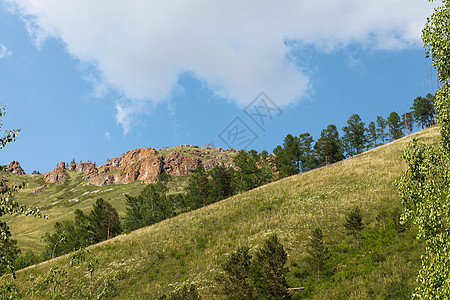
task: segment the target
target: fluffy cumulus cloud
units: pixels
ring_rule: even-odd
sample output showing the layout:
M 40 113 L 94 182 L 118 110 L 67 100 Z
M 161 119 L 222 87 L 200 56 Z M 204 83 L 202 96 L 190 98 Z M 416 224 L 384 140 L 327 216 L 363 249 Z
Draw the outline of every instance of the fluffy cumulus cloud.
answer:
M 363 48 L 393 50 L 420 46 L 420 30 L 433 7 L 425 0 L 276 0 L 260 1 L 254 0 L 172 1 L 136 0 L 125 3 L 118 0 L 39 0 L 9 0 L 12 9 L 26 20 L 29 32 L 38 46 L 49 37 L 60 39 L 65 43 L 68 52 L 81 61 L 91 63 L 98 71 L 97 84 L 103 88 L 114 89 L 130 101 L 127 106 L 117 105 L 117 121 L 128 130 L 132 123 L 129 118 L 138 112 L 142 101 L 157 102 L 167 100 L 176 88 L 179 75 L 188 72 L 201 81 L 218 96 L 234 101 L 242 107 L 263 90 L 281 106 L 297 101 L 307 96 L 311 85 L 307 70 L 303 69 L 301 61 L 291 58 L 292 45 L 314 48 L 319 51 L 331 52 L 351 44 L 360 44 Z
M 0 59 L 1 59 L 12 54 L 12 52 L 5 46 L 1 44 L 0 45 Z

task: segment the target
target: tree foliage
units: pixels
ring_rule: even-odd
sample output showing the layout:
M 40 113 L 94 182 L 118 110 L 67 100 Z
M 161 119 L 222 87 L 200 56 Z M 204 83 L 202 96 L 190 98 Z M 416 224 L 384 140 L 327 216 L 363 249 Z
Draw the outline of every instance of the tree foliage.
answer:
M 25 183 L 14 185 L 9 185 L 8 180 L 5 176 L 1 176 L 0 181 L 0 218 L 6 215 L 10 215 L 20 213 L 27 215 L 41 216 L 39 209 L 28 209 L 25 205 L 21 205 L 14 200 L 13 195 L 25 186 Z M 7 269 L 14 274 L 13 260 L 17 257 L 18 251 L 15 241 L 11 239 L 11 235 L 8 225 L 0 219 L 0 247 L 2 251 L 0 251 L 0 275 L 4 273 Z M 14 142 L 20 130 L 6 130 L 0 140 L 0 149 L 2 149 L 9 143 Z M 0 107 L 0 122 L 1 122 L 1 118 L 5 113 L 4 107 Z M 6 166 L 0 167 L 0 171 L 7 171 Z M 0 123 L 0 130 L 3 124 L 4 123 Z
M 303 133 L 298 136 L 294 136 L 289 133 L 284 139 L 283 146 L 277 146 L 273 151 L 276 157 L 275 162 L 276 168 L 282 178 L 283 177 L 290 176 L 313 169 L 319 164 L 314 154 L 313 146 L 314 140 L 309 133 Z
M 130 231 L 154 224 L 174 215 L 174 208 L 172 198 L 167 195 L 168 189 L 167 185 L 170 179 L 169 175 L 163 174 L 158 182 L 146 186 L 139 195 L 135 197 L 126 194 L 126 214 L 123 221 L 123 228 Z
M 358 114 L 354 114 L 350 116 L 347 122 L 347 126 L 342 127 L 344 134 L 342 138 L 344 148 L 348 156 L 351 156 L 362 153 L 366 149 L 368 140 L 366 133 L 365 123 L 363 122 Z
M 88 246 L 101 241 L 106 240 L 117 235 L 121 232 L 121 225 L 118 213 L 108 202 L 99 197 L 93 205 L 93 208 L 88 215 L 79 209 L 75 210 L 75 216 L 73 220 L 65 220 L 61 222 L 56 222 L 54 226 L 54 233 L 47 233 L 43 236 L 46 246 L 42 255 L 44 259 L 50 259 Z
M 309 240 L 307 248 L 308 257 L 307 260 L 311 268 L 317 275 L 317 281 L 321 280 L 321 277 L 328 259 L 329 259 L 329 255 L 327 247 L 323 244 L 323 234 L 320 226 L 312 231 Z
M 377 116 L 376 123 L 376 128 L 377 136 L 379 143 L 377 146 L 384 144 L 387 138 L 386 128 L 387 126 L 387 121 L 381 116 Z
M 13 270 L 13 263 L 18 256 L 20 250 L 17 245 L 17 241 L 10 238 L 11 234 L 8 227 L 3 221 L 0 225 L 0 230 L 6 233 L 6 239 L 0 239 L 0 251 L 1 255 L 0 266 L 0 277 L 7 272 Z
M 412 297 L 419 299 L 450 299 L 450 193 L 449 189 L 450 183 L 450 174 L 448 166 L 450 165 L 450 41 L 450 2 L 444 0 L 427 21 L 422 36 L 427 56 L 431 56 L 433 65 L 438 70 L 438 78 L 442 85 L 436 93 L 434 103 L 440 125 L 441 141 L 438 145 L 421 145 L 414 141 L 405 149 L 404 158 L 408 165 L 408 170 L 396 183 L 406 211 L 403 216 L 404 221 L 410 220 L 418 226 L 418 236 L 424 240 L 426 244 L 425 254 L 422 258 L 422 266 L 418 278 L 418 285 Z
M 272 181 L 273 177 L 272 169 L 267 159 L 267 155 L 263 154 L 259 154 L 254 150 L 247 151 L 242 150 L 232 159 L 238 168 L 235 173 L 235 184 L 237 192 L 241 193 L 255 188 L 262 185 L 266 184 Z
M 402 131 L 402 124 L 401 119 L 397 112 L 393 111 L 388 117 L 387 119 L 388 133 L 389 139 L 392 141 L 396 140 L 404 136 L 403 132 Z
M 192 176 L 190 178 L 187 186 L 185 189 L 187 195 L 186 197 L 190 203 L 192 210 L 200 207 L 208 205 L 210 200 L 211 194 L 211 183 L 208 175 L 203 166 L 204 165 L 199 165 Z
M 287 254 L 283 246 L 279 241 L 277 236 L 275 234 L 266 239 L 262 247 L 256 252 L 252 267 L 252 275 L 256 292 L 255 290 L 256 299 L 289 299 L 288 286 L 286 280 L 286 275 L 289 270 L 285 265 L 287 261 Z
M 94 243 L 106 240 L 117 235 L 121 232 L 121 225 L 119 217 L 117 210 L 112 207 L 110 203 L 106 201 L 99 197 L 95 202 L 91 211 L 88 218 L 92 237 Z
M 377 133 L 377 129 L 374 121 L 371 121 L 367 127 L 367 143 L 368 149 L 370 148 L 377 147 L 379 143 L 379 138 Z
M 249 253 L 249 248 L 243 245 L 230 255 L 227 259 L 221 266 L 226 275 L 216 277 L 218 282 L 220 282 L 222 287 L 221 292 L 229 299 L 254 299 L 254 287 L 250 275 L 251 261 L 252 257 Z
M 412 112 L 412 116 L 415 122 L 423 128 L 428 127 L 435 124 L 435 116 L 434 99 L 434 95 L 429 93 L 424 97 L 418 97 L 414 100 L 412 108 L 411 106 Z
M 412 133 L 414 120 L 413 117 L 412 112 L 407 112 L 402 115 L 402 127 L 405 131 L 405 134 L 410 134 Z
M 318 159 L 320 165 L 325 165 L 339 161 L 343 159 L 343 152 L 342 143 L 339 137 L 339 134 L 335 125 L 331 124 L 325 129 L 321 131 L 321 136 L 315 144 L 314 149 Z
M 355 206 L 349 211 L 347 213 L 345 217 L 346 222 L 344 223 L 344 227 L 348 230 L 349 234 L 354 235 L 356 239 L 357 245 L 359 248 L 360 244 L 360 232 L 363 230 L 364 226 L 362 219 L 363 219 L 361 211 L 359 207 L 360 206 Z
M 285 265 L 287 261 L 287 253 L 275 234 L 264 241 L 264 244 L 256 252 L 253 257 L 249 253 L 249 248 L 245 246 L 239 248 L 229 256 L 225 262 L 221 265 L 224 272 L 215 279 L 220 283 L 221 291 L 228 299 L 290 299 L 286 277 L 289 270 Z

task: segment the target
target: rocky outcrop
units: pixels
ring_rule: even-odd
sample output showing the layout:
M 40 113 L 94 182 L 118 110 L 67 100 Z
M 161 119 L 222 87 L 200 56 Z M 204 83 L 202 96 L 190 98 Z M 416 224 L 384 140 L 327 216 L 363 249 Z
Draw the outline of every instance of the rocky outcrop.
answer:
M 70 165 L 66 169 L 70 171 L 73 170 L 80 172 L 84 172 L 93 165 L 95 166 L 95 164 L 91 162 L 81 162 L 78 164 L 72 161 Z
M 217 160 L 211 159 L 212 160 L 204 161 L 202 164 L 205 170 L 208 170 L 214 168 L 216 166 L 220 165 L 220 164 Z
M 164 160 L 164 172 L 170 175 L 181 176 L 187 175 L 194 172 L 198 166 L 202 163 L 201 159 L 197 158 L 191 157 L 186 156 L 176 151 L 169 154 Z
M 95 164 L 91 162 L 82 162 L 84 163 L 76 164 L 75 169 L 76 171 L 80 172 L 84 172 L 88 169 L 96 166 L 95 165 Z
M 233 167 L 232 158 L 237 151 L 233 149 L 211 148 L 207 149 L 192 145 L 181 145 L 170 149 L 168 148 L 161 149 L 161 154 L 155 148 L 141 148 L 128 151 L 117 157 L 110 159 L 102 166 L 97 167 L 94 163 L 88 162 L 76 164 L 74 160 L 66 169 L 80 172 L 84 172 L 83 179 L 96 186 L 103 186 L 113 184 L 127 184 L 136 181 L 140 181 L 147 184 L 157 182 L 163 172 L 175 176 L 183 176 L 193 173 L 199 165 L 203 165 L 206 171 L 218 165 L 223 164 L 229 167 Z M 44 178 L 46 182 L 64 182 L 67 177 L 65 165 L 62 161 L 54 171 L 45 174 Z
M 12 161 L 8 164 L 7 169 L 11 171 L 11 173 L 18 175 L 24 175 L 26 174 L 24 170 L 21 167 L 19 162 L 17 161 Z
M 44 181 L 48 183 L 60 183 L 58 184 L 64 183 L 67 178 L 67 173 L 65 169 L 65 164 L 64 162 L 60 162 L 55 169 L 51 171 L 44 174 Z
M 84 178 L 89 180 L 90 183 L 98 186 L 102 186 L 112 184 L 126 184 L 138 180 L 146 184 L 156 182 L 163 171 L 163 159 L 154 148 L 141 148 L 133 150 L 127 152 L 118 157 L 108 160 L 106 164 L 98 168 L 91 166 L 85 170 Z

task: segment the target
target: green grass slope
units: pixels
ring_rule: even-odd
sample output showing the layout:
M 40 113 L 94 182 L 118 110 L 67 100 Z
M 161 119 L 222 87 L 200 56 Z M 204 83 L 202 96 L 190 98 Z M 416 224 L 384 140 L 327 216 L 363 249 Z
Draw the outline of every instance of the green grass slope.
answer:
M 19 176 L 9 173 L 0 172 L 0 175 L 7 177 L 11 184 L 27 182 L 27 187 L 16 194 L 15 200 L 30 207 L 39 207 L 43 214 L 47 215 L 48 219 L 31 218 L 20 215 L 5 217 L 13 235 L 23 252 L 31 250 L 39 255 L 45 246 L 41 237 L 47 232 L 52 232 L 54 224 L 59 221 L 72 220 L 76 209 L 80 209 L 86 212 L 90 211 L 94 202 L 98 198 L 102 198 L 111 202 L 112 206 L 118 211 L 120 216 L 124 216 L 126 210 L 124 194 L 137 195 L 146 186 L 139 182 L 122 185 L 112 185 L 101 187 L 90 185 L 83 178 L 84 172 L 67 171 L 69 177 L 64 184 L 51 184 L 44 182 L 43 175 L 27 175 Z M 231 162 L 235 152 L 222 152 L 215 148 L 202 148 L 194 146 L 176 146 L 178 147 L 158 149 L 158 153 L 165 157 L 175 151 L 179 152 L 188 157 L 198 157 L 199 152 L 204 163 L 214 159 L 226 164 Z M 181 192 L 188 181 L 189 176 L 173 176 L 172 181 L 169 185 L 169 193 Z M 42 188 L 42 193 L 33 193 L 36 189 Z
M 124 216 L 126 210 L 124 194 L 129 194 L 136 197 L 145 186 L 141 182 L 136 182 L 124 185 L 111 185 L 99 187 L 88 184 L 83 178 L 84 172 L 67 171 L 69 177 L 64 184 L 51 184 L 44 182 L 42 175 L 30 175 L 18 176 L 10 174 L 3 174 L 8 177 L 11 183 L 18 183 L 25 180 L 28 183 L 26 187 L 18 192 L 15 196 L 16 201 L 29 207 L 39 207 L 42 213 L 48 216 L 48 219 L 29 217 L 21 215 L 8 216 L 4 218 L 6 220 L 14 238 L 18 241 L 18 245 L 23 251 L 32 250 L 37 254 L 41 253 L 44 247 L 44 243 L 41 237 L 47 232 L 53 232 L 53 227 L 56 222 L 66 220 L 73 220 L 75 209 L 80 209 L 88 213 L 92 208 L 93 204 L 97 198 L 102 198 L 109 201 L 118 211 L 120 216 Z M 169 187 L 171 192 L 179 192 L 187 181 L 187 176 L 182 177 L 174 177 Z M 41 193 L 32 193 L 37 189 L 46 186 Z
M 289 255 L 288 266 L 294 271 L 306 255 L 305 248 L 311 230 L 318 226 L 322 227 L 325 242 L 334 252 L 334 274 L 329 281 L 315 283 L 305 282 L 293 272 L 287 277 L 291 286 L 307 286 L 309 291 L 297 292 L 296 297 L 306 296 L 313 299 L 375 299 L 396 298 L 395 293 L 402 289 L 411 289 L 418 269 L 422 245 L 416 241 L 414 229 L 398 234 L 374 235 L 378 230 L 376 216 L 382 206 L 388 209 L 402 206 L 393 183 L 407 167 L 400 158 L 406 145 L 411 140 L 410 136 L 332 165 L 281 180 L 209 206 L 115 238 L 90 247 L 90 251 L 99 258 L 99 265 L 93 280 L 90 284 L 86 264 L 78 267 L 67 267 L 67 256 L 55 259 L 52 265 L 67 269 L 69 275 L 63 284 L 65 290 L 73 290 L 82 283 L 98 287 L 108 278 L 114 278 L 116 299 L 153 299 L 180 286 L 185 282 L 195 282 L 205 299 L 220 299 L 220 295 L 215 294 L 216 286 L 213 277 L 220 271 L 219 264 L 240 245 L 247 245 L 254 249 L 271 233 L 277 233 Z M 343 227 L 345 212 L 355 205 L 361 206 L 366 227 L 362 235 L 361 249 L 356 249 L 353 237 L 347 235 Z M 29 291 L 32 286 L 29 279 L 46 275 L 51 265 L 50 261 L 18 272 L 17 285 L 22 292 Z M 439 140 L 438 128 L 434 127 L 412 135 L 425 143 L 435 143 Z M 21 219 L 30 231 L 43 219 Z M 51 290 L 42 290 L 40 298 L 50 297 Z M 135 186 L 122 186 L 120 193 Z M 379 243 L 374 243 L 375 238 L 384 239 Z

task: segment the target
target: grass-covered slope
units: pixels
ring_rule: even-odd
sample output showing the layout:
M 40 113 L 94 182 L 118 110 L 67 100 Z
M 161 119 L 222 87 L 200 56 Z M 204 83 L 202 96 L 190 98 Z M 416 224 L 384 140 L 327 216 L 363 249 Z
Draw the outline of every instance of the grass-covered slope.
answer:
M 414 229 L 398 234 L 374 235 L 380 230 L 375 219 L 381 208 L 402 207 L 393 183 L 407 167 L 400 158 L 411 137 L 407 137 L 341 162 L 282 180 L 234 197 L 90 247 L 90 251 L 100 260 L 93 283 L 97 287 L 107 278 L 113 278 L 116 298 L 152 299 L 181 285 L 186 281 L 196 283 L 205 299 L 217 298 L 214 277 L 220 270 L 219 265 L 227 255 L 241 245 L 256 247 L 271 233 L 277 233 L 289 256 L 288 264 L 292 271 L 296 269 L 306 255 L 305 248 L 311 230 L 318 226 L 322 227 L 325 242 L 333 252 L 333 275 L 326 281 L 317 283 L 305 282 L 291 273 L 287 279 L 292 286 L 307 286 L 310 290 L 305 292 L 308 297 L 316 299 L 378 299 L 389 298 L 401 289 L 409 288 L 414 284 L 422 245 L 416 241 Z M 360 205 L 367 226 L 362 235 L 361 249 L 356 249 L 353 237 L 347 235 L 343 227 L 345 213 L 355 205 Z M 70 279 L 63 282 L 65 290 L 72 290 L 82 282 L 89 284 L 86 266 L 68 268 L 66 256 L 55 259 L 52 265 L 67 269 Z M 29 276 L 33 274 L 34 278 L 47 273 L 50 267 L 49 262 L 17 272 L 17 284 L 22 292 L 30 288 Z M 426 144 L 439 141 L 438 128 L 434 127 L 413 135 Z M 23 226 L 30 230 L 43 220 L 26 218 Z M 121 193 L 134 186 L 123 186 Z M 51 290 L 43 290 L 41 296 Z M 302 296 L 300 291 L 295 297 Z
M 111 185 L 99 187 L 88 184 L 83 178 L 84 172 L 68 171 L 68 178 L 64 184 L 45 183 L 42 175 L 29 175 L 17 176 L 9 173 L 3 175 L 10 178 L 10 183 L 18 183 L 22 181 L 27 181 L 27 186 L 15 195 L 15 200 L 30 207 L 39 207 L 42 213 L 48 216 L 48 219 L 29 217 L 22 215 L 8 216 L 4 218 L 6 220 L 14 238 L 18 241 L 18 245 L 24 252 L 31 250 L 38 254 L 44 249 L 44 243 L 41 237 L 47 232 L 53 232 L 53 227 L 56 222 L 64 220 L 73 220 L 75 209 L 80 209 L 87 213 L 91 210 L 93 204 L 97 198 L 102 198 L 109 201 L 118 211 L 120 216 L 124 216 L 126 210 L 125 203 L 125 194 L 136 195 L 146 186 L 142 183 L 136 182 L 124 185 Z M 172 192 L 179 192 L 186 183 L 187 177 L 174 177 L 169 187 Z M 42 187 L 42 192 L 38 193 L 32 192 Z
M 44 244 L 41 237 L 47 232 L 52 232 L 55 222 L 73 219 L 73 212 L 78 209 L 88 212 L 97 198 L 102 198 L 109 201 L 114 208 L 118 210 L 120 217 L 125 215 L 125 199 L 124 194 L 137 195 L 146 186 L 138 182 L 122 185 L 111 185 L 100 187 L 89 184 L 83 177 L 85 172 L 67 171 L 69 177 L 64 184 L 46 183 L 41 175 L 27 175 L 19 176 L 9 173 L 2 172 L 0 175 L 9 178 L 11 184 L 27 181 L 27 187 L 16 194 L 15 200 L 30 207 L 39 207 L 43 214 L 47 215 L 48 219 L 31 218 L 20 215 L 5 218 L 8 222 L 12 233 L 19 246 L 24 252 L 31 250 L 38 254 L 43 250 Z M 171 148 L 158 149 L 158 154 L 165 157 L 176 151 L 187 157 L 201 158 L 204 164 L 214 161 L 226 164 L 230 164 L 236 152 L 217 148 L 202 148 L 190 145 L 184 145 Z M 189 175 L 185 176 L 173 176 L 172 181 L 169 185 L 169 193 L 181 192 L 187 183 Z M 40 193 L 32 193 L 38 189 L 42 189 Z

